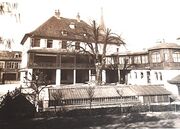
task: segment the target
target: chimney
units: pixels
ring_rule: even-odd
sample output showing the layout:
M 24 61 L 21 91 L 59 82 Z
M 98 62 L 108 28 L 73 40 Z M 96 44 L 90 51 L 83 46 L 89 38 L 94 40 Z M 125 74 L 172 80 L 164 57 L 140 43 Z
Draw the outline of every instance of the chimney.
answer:
M 60 13 L 59 9 L 57 10 L 55 10 L 55 14 L 56 18 L 60 19 Z
M 76 17 L 78 22 L 80 22 L 80 18 L 79 11 Z

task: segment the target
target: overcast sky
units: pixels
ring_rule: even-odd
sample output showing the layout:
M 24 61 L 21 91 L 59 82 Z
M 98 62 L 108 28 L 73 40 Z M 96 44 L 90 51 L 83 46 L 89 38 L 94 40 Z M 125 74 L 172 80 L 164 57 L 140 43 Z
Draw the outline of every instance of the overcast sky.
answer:
M 18 10 L 21 14 L 21 24 L 13 23 L 9 21 L 2 20 L 2 15 L 0 18 L 1 28 L 5 28 L 6 31 L 3 31 L 3 33 L 10 31 L 9 35 L 13 35 L 11 33 L 19 39 L 18 42 L 22 39 L 22 36 L 26 33 L 33 31 L 35 29 L 49 18 L 54 15 L 54 10 L 59 9 L 62 17 L 72 18 L 76 18 L 77 13 L 79 12 L 82 20 L 88 22 L 94 19 L 98 22 L 100 21 L 101 11 L 101 7 L 103 7 L 104 20 L 106 27 L 111 28 L 113 33 L 114 32 L 122 36 L 122 37 L 127 44 L 129 49 L 141 49 L 149 47 L 153 45 L 157 42 L 165 40 L 165 42 L 173 42 L 178 43 L 177 38 L 180 37 L 180 0 L 3 0 L 6 1 L 13 1 L 19 3 L 19 10 Z M 3 29 L 1 29 L 0 32 L 1 34 Z

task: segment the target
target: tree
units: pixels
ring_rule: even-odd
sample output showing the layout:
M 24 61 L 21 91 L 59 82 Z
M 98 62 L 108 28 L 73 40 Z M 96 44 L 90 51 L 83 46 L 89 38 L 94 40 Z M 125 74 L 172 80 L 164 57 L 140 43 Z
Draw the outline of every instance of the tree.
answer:
M 39 97 L 41 96 L 39 96 L 42 90 L 48 87 L 48 82 L 46 78 L 47 78 L 47 75 L 46 75 L 42 72 L 38 70 L 36 71 L 34 71 L 33 74 L 29 73 L 30 77 L 29 79 L 26 75 L 24 78 L 29 88 L 32 89 L 32 93 L 34 96 L 34 102 L 36 109 L 37 113 L 39 110 Z
M 6 50 L 13 48 L 12 47 L 12 43 L 14 43 L 14 40 L 9 38 L 5 39 L 4 40 L 1 36 L 0 39 L 0 44 L 4 45 Z
M 138 65 L 136 64 L 132 61 L 133 62 L 129 63 L 130 57 L 121 57 L 124 59 L 122 60 L 121 61 L 124 63 L 120 64 L 120 60 L 119 54 L 118 52 L 117 54 L 113 54 L 112 56 L 113 58 L 113 62 L 115 63 L 109 62 L 109 67 L 112 69 L 117 69 L 118 71 L 118 83 L 121 84 L 127 84 L 127 75 L 130 71 L 132 66 L 133 67 L 135 67 Z
M 86 30 L 84 35 L 85 41 L 85 45 L 89 47 L 90 50 L 86 50 L 85 48 L 81 47 L 80 47 L 84 52 L 89 54 L 92 58 L 95 66 L 96 74 L 96 85 L 101 85 L 102 83 L 102 79 L 101 81 L 102 76 L 101 74 L 103 69 L 105 68 L 106 63 L 107 49 L 108 44 L 114 44 L 118 45 L 125 44 L 119 35 L 116 34 L 111 32 L 111 29 L 108 28 L 103 31 L 102 30 L 96 23 L 94 20 L 91 25 L 90 29 L 92 33 L 90 33 Z M 101 48 L 100 46 L 101 44 Z
M 20 13 L 18 11 L 18 3 L 12 2 L 0 2 L 0 15 L 10 15 L 15 17 L 16 18 L 16 22 L 20 22 Z
M 92 103 L 94 96 L 95 91 L 95 87 L 91 86 L 90 86 L 86 89 L 88 96 L 89 102 L 90 112 L 91 114 Z
M 123 94 L 123 88 L 116 88 L 115 86 L 115 89 L 121 100 L 120 101 L 120 110 L 122 114 L 122 107 L 121 109 L 122 105 L 122 101 L 123 103 L 122 98 L 123 100 L 123 96 L 124 92 Z
M 55 113 L 57 111 L 56 108 L 56 106 L 60 105 L 61 107 L 61 109 L 63 109 L 64 101 L 64 96 L 61 90 L 59 89 L 55 90 L 52 94 L 53 99 L 54 98 L 55 103 L 54 108 L 55 106 Z

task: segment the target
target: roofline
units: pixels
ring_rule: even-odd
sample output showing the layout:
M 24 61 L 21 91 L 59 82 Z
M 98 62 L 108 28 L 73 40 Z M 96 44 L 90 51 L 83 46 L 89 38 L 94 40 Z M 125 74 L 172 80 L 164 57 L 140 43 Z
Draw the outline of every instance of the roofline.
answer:
M 86 43 L 85 39 L 84 41 L 79 39 L 68 38 L 64 37 L 58 37 L 60 38 L 47 36 L 34 35 L 31 33 L 27 33 L 27 35 L 26 33 L 20 43 L 23 45 L 27 39 L 28 37 L 32 37 L 36 38 L 34 37 L 41 38 L 45 38 L 45 39 L 49 38 L 55 40 L 61 40 L 74 41 L 78 41 Z M 118 45 L 119 43 L 115 42 L 109 42 L 106 44 L 111 44 Z M 98 40 L 98 44 L 102 44 L 105 42 L 99 41 Z M 91 43 L 95 43 L 92 41 L 88 42 Z M 122 43 L 120 43 L 120 44 L 124 44 Z
M 27 38 L 32 36 L 32 34 L 28 33 L 27 34 L 26 33 L 20 43 L 21 44 L 23 45 L 27 39 Z

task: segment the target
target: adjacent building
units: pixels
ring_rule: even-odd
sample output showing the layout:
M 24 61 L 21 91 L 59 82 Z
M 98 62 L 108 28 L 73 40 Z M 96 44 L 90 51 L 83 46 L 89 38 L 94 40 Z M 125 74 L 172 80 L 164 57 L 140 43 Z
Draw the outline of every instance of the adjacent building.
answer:
M 118 67 L 120 71 L 121 75 L 121 82 L 125 82 L 126 84 L 133 85 L 162 85 L 168 90 L 172 92 L 173 94 L 180 95 L 178 91 L 178 87 L 167 82 L 176 76 L 179 75 L 180 71 L 180 45 L 173 43 L 158 43 L 157 45 L 153 47 L 143 51 L 135 52 L 128 52 L 115 54 L 118 60 Z
M 22 53 L 18 51 L 0 51 L 0 83 L 3 84 L 8 84 L 19 83 L 20 81 L 20 75 L 19 68 L 20 70 L 21 59 Z

